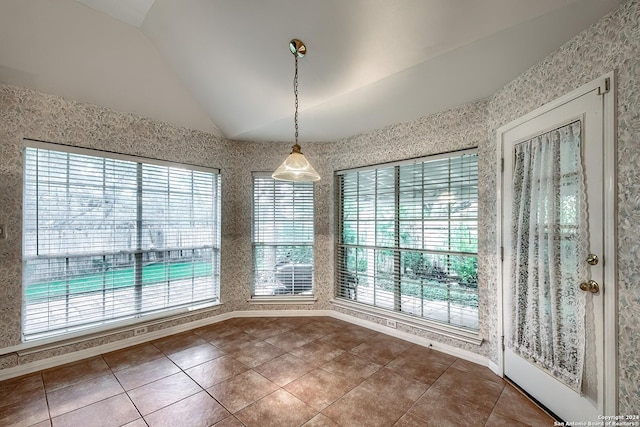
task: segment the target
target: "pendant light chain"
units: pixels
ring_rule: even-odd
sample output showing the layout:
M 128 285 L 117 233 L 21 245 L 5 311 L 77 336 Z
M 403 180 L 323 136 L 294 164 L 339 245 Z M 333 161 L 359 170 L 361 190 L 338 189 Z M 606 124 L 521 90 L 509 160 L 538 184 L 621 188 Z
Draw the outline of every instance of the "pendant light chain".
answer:
M 294 54 L 295 60 L 295 71 L 293 84 L 294 88 L 295 102 L 295 112 L 294 116 L 295 132 L 295 144 L 298 144 L 298 134 L 299 136 L 298 127 L 298 105 L 299 107 L 298 98 L 298 56 Z
M 289 44 L 289 50 L 294 55 L 295 61 L 295 70 L 293 82 L 295 101 L 294 123 L 295 127 L 295 142 L 289 155 L 285 160 L 275 171 L 272 175 L 272 179 L 294 182 L 312 182 L 320 180 L 320 176 L 317 172 L 304 156 L 298 143 L 299 133 L 298 117 L 299 115 L 298 84 L 298 59 L 306 54 L 306 47 L 303 42 L 298 39 L 292 39 Z

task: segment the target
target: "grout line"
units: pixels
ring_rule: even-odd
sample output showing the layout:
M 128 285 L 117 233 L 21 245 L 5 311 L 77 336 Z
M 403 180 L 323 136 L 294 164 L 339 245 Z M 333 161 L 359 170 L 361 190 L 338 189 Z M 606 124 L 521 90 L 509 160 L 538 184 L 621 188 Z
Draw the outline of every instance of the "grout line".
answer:
M 495 409 L 497 406 L 498 402 L 500 399 L 505 390 L 506 386 L 506 381 L 503 380 L 502 384 L 502 388 L 498 396 L 498 397 L 491 408 L 491 410 L 487 419 L 484 425 L 486 426 L 491 415 L 494 414 Z M 496 415 L 502 416 L 503 415 L 495 413 L 497 414 Z M 518 422 L 517 420 L 513 420 L 513 421 Z M 504 417 L 507 418 L 509 417 Z
M 115 373 L 113 369 L 105 359 L 103 354 L 100 355 L 104 362 L 109 368 L 112 374 L 116 380 L 123 390 L 123 392 L 136 410 L 137 411 L 140 418 L 141 419 L 146 423 L 139 409 L 135 403 L 131 398 L 128 393 L 128 392 L 124 387 L 120 380 Z
M 324 413 L 322 411 L 341 399 L 346 395 L 362 385 L 365 382 L 382 369 L 388 367 L 393 361 L 413 348 L 424 348 L 423 346 L 413 343 L 397 354 L 390 360 L 383 364 L 380 364 L 373 361 L 366 357 L 360 356 L 350 352 L 357 346 L 367 342 L 372 339 L 387 334 L 379 333 L 374 333 L 366 338 L 357 345 L 352 347 L 348 350 L 340 349 L 344 351 L 340 355 L 349 354 L 369 363 L 374 363 L 380 367 L 377 371 L 355 384 L 351 388 L 332 402 L 325 406 L 325 408 L 321 410 L 317 410 L 295 395 L 284 388 L 286 386 L 281 386 L 277 383 L 278 389 L 274 391 L 282 390 L 289 393 L 303 402 L 315 411 L 316 415 Z M 177 367 L 179 371 L 176 373 L 182 373 L 197 385 L 199 389 L 198 391 L 182 398 L 177 401 L 151 412 L 154 413 L 193 396 L 203 391 L 229 412 L 237 421 L 238 419 L 227 407 L 220 402 L 206 389 L 202 386 L 186 372 L 186 370 L 177 365 L 168 355 L 168 354 L 155 345 L 153 341 L 148 342 L 157 349 L 160 353 Z M 425 391 L 410 405 L 408 409 L 403 412 L 399 419 L 405 416 L 416 404 L 432 387 L 436 382 L 441 377 L 452 368 L 453 364 L 460 358 L 454 356 L 453 361 L 447 365 L 447 367 L 429 384 L 425 384 L 427 387 Z M 122 384 L 115 374 L 116 373 L 103 356 L 108 353 L 98 355 L 108 368 L 111 374 L 122 388 L 127 397 L 138 413 L 139 417 L 146 423 L 140 411 L 129 395 L 129 391 L 125 390 Z M 206 342 L 221 350 L 224 354 L 223 356 L 217 357 L 210 360 L 204 361 L 194 366 L 187 368 L 189 369 L 202 364 L 210 362 L 226 355 L 234 359 L 233 352 L 228 352 L 218 347 L 210 341 L 205 339 Z M 321 368 L 336 358 L 331 359 L 331 360 L 324 362 L 319 366 L 315 366 L 304 374 L 288 383 L 294 382 L 317 369 L 320 369 L 331 374 L 336 375 L 336 374 Z M 340 330 L 335 330 L 331 329 L 331 331 L 323 334 L 306 343 L 302 346 L 296 347 L 299 348 L 314 342 L 328 342 L 321 340 L 324 338 Z M 241 325 L 238 329 L 238 333 L 246 333 L 248 337 L 256 339 L 256 342 L 266 342 L 271 336 L 264 338 L 260 338 L 252 334 L 247 333 Z M 48 395 L 44 382 L 43 370 L 39 372 L 45 393 L 45 397 L 47 400 L 47 408 L 49 416 L 49 421 L 52 422 L 51 413 L 49 408 Z M 313 322 L 318 321 L 322 322 L 325 320 L 316 320 L 304 323 L 290 328 L 281 333 L 290 332 Z M 266 397 L 272 394 L 272 392 L 238 410 L 237 412 L 255 404 Z M 395 373 L 405 378 L 420 382 L 414 378 L 405 375 L 399 372 L 392 370 Z M 248 366 L 249 370 L 256 373 L 269 381 L 271 381 L 259 372 L 255 370 L 255 368 Z M 165 378 L 171 375 L 168 375 L 163 377 L 142 385 L 136 388 L 142 387 Z M 294 357 L 297 357 L 290 352 L 296 349 L 287 350 L 288 349 L 280 349 L 284 351 L 284 354 L 288 354 Z M 500 397 L 500 395 L 489 412 L 489 417 L 492 413 Z M 271 319 L 269 318 L 265 325 L 266 326 L 271 325 L 275 318 Z M 191 331 L 192 334 L 199 338 L 204 339 L 201 335 Z M 276 358 L 274 358 L 261 363 L 259 366 L 272 361 Z M 144 361 L 143 363 L 149 362 L 154 360 L 158 360 L 158 358 L 152 358 L 154 359 Z M 235 376 L 225 379 L 224 381 L 228 381 L 237 376 L 236 374 Z M 130 366 L 126 369 L 141 365 L 139 364 Z M 501 396 L 504 391 L 504 384 L 500 394 Z M 114 396 L 111 396 L 101 400 L 105 400 Z M 261 333 L 260 331 L 256 331 L 253 333 Z M 81 409 L 90 405 L 84 405 Z M 338 321 L 342 319 L 334 319 Z M 122 372 L 121 368 L 118 372 Z M 219 381 L 219 385 L 223 381 Z M 362 327 L 358 325 L 353 326 Z M 182 333 L 173 334 L 178 335 Z M 122 351 L 121 349 L 116 351 Z M 95 402 L 91 404 L 98 403 Z M 227 417 L 223 419 L 230 418 Z M 136 346 L 132 346 L 131 348 Z M 281 355 L 276 357 L 280 357 Z
M 45 400 L 47 407 L 47 409 L 48 419 L 51 425 L 53 425 L 53 419 L 51 415 L 50 405 L 49 402 L 48 395 L 44 382 L 44 376 L 42 371 L 39 372 L 39 373 L 42 383 L 42 388 L 45 396 Z

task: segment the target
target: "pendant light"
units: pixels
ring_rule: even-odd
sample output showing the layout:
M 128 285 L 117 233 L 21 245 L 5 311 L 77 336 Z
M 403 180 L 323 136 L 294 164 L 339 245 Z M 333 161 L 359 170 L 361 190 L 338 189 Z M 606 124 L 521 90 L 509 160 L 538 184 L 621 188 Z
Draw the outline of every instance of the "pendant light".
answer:
M 290 154 L 272 175 L 275 180 L 306 182 L 320 180 L 320 176 L 304 156 L 298 143 L 298 58 L 303 57 L 306 53 L 306 47 L 303 42 L 297 39 L 292 39 L 289 44 L 289 48 L 295 59 L 295 72 L 293 84 L 294 88 L 295 104 L 294 125 L 295 123 L 295 143 Z

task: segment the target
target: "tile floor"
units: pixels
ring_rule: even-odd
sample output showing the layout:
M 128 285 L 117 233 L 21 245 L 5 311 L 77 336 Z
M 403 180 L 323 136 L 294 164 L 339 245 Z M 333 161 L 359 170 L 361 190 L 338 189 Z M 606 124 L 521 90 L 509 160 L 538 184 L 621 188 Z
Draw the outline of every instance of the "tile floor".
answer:
M 488 369 L 448 355 L 332 318 L 322 317 L 237 318 L 159 340 L 0 383 L 0 426 L 226 426 L 286 427 L 291 426 L 480 426 L 551 426 L 554 421 Z

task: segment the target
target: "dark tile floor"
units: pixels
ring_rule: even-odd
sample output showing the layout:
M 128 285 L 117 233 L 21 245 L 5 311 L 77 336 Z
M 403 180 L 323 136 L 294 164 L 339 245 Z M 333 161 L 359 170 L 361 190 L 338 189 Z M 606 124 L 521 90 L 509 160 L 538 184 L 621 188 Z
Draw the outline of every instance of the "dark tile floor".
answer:
M 332 318 L 322 317 L 297 317 L 293 318 L 237 318 L 141 345 L 0 383 L 0 426 L 7 426 L 230 426 L 346 426 L 551 426 L 554 421 L 487 368 L 429 349 Z

